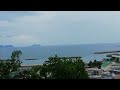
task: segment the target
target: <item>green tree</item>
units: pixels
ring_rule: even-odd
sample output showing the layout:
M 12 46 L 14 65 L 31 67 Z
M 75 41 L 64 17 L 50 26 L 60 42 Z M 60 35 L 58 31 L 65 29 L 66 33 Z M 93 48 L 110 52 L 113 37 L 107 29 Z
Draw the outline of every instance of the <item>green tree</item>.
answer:
M 97 67 L 97 61 L 95 59 L 92 64 L 93 67 Z
M 85 69 L 85 63 L 80 59 L 73 59 L 75 60 L 71 59 L 67 59 L 63 58 L 61 59 L 60 57 L 56 56 L 54 57 L 50 57 L 48 61 L 47 61 L 43 64 L 39 73 L 42 78 L 45 79 L 88 79 L 88 75 Z
M 88 66 L 91 68 L 97 68 L 95 67 L 100 68 L 101 68 L 101 66 L 102 62 L 100 61 L 95 60 L 92 62 L 91 60 L 88 64 Z
M 88 64 L 89 67 L 92 68 L 92 62 L 91 60 Z
M 5 60 L 1 60 L 0 63 L 0 79 L 10 79 L 12 77 L 13 73 L 17 71 L 20 66 L 21 62 L 20 61 L 20 57 L 19 56 L 23 53 L 20 51 L 14 51 L 11 56 L 11 59 Z
M 42 68 L 42 66 L 40 65 L 36 65 L 38 66 L 33 66 L 31 70 L 30 69 L 31 74 L 30 72 L 31 76 L 31 79 L 42 79 L 41 75 L 39 74 Z
M 81 58 L 77 59 L 79 58 L 71 59 L 73 58 L 64 58 L 58 57 L 56 54 L 55 57 L 49 57 L 47 61 L 44 61 L 46 62 L 42 64 L 44 65 L 33 66 L 32 69 L 28 69 L 24 70 L 19 69 L 19 68 L 21 65 L 20 58 L 20 54 L 21 56 L 22 52 L 18 50 L 17 50 L 13 52 L 11 56 L 11 59 L 6 60 L 2 61 L 1 59 L 0 64 L 0 79 L 88 79 L 88 75 L 85 69 L 85 64 Z
M 14 79 L 31 79 L 31 71 L 26 69 L 25 70 L 21 70 L 16 73 L 15 74 L 13 78 Z
M 114 60 L 115 62 L 119 62 L 119 58 L 116 57 Z

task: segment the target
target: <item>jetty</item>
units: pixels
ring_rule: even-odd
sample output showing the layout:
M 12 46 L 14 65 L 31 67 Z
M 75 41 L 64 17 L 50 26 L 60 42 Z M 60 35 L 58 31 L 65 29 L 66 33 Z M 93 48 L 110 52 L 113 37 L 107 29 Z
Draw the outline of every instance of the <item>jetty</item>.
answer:
M 54 59 L 58 59 L 56 58 L 61 59 L 81 59 L 83 57 L 78 57 L 80 56 L 76 57 L 49 57 L 49 59 L 51 58 Z
M 111 53 L 116 53 L 120 52 L 120 51 L 106 51 L 102 52 L 96 52 L 93 54 L 100 54 Z

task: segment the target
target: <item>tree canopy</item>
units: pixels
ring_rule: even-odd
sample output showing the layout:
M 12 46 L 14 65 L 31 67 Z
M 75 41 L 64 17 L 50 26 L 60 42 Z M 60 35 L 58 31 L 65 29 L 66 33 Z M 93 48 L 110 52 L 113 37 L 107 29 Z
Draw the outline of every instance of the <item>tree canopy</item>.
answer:
M 22 52 L 18 50 L 19 51 L 14 51 L 11 56 L 11 59 L 3 61 L 1 59 L 0 64 L 0 79 L 88 79 L 88 75 L 85 69 L 85 64 L 81 58 L 74 58 L 76 59 L 68 58 L 63 58 L 59 57 L 56 55 L 53 57 L 49 57 L 48 60 L 43 63 L 43 65 L 34 66 L 30 69 L 21 70 L 19 69 L 21 65 L 20 58 L 20 54 L 21 56 Z
M 96 68 L 94 67 L 101 68 L 101 66 L 102 62 L 100 61 L 95 60 L 92 62 L 91 60 L 88 64 L 88 66 L 91 68 Z
M 17 50 L 13 52 L 11 56 L 11 59 L 5 60 L 0 60 L 0 79 L 11 79 L 14 72 L 18 71 L 18 67 L 19 68 L 21 63 L 20 60 L 20 55 L 23 53 L 21 51 Z
M 85 69 L 85 65 L 84 62 L 80 59 L 76 59 L 72 60 L 74 59 L 69 59 L 63 58 L 61 59 L 60 57 L 56 56 L 54 57 L 49 57 L 49 60 L 45 61 L 45 62 L 41 68 L 40 75 L 41 76 L 46 79 L 87 79 L 88 77 L 88 75 Z

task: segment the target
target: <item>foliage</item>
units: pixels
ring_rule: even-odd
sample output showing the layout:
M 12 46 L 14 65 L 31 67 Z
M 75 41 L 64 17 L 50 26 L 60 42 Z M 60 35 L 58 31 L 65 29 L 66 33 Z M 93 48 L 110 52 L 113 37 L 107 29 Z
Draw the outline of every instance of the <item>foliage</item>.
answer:
M 110 60 L 112 61 L 119 62 L 119 58 L 115 57 L 111 57 Z
M 91 60 L 88 64 L 88 66 L 91 68 L 96 68 L 94 67 L 101 68 L 101 66 L 102 62 L 100 61 L 95 60 L 92 62 Z
M 31 71 L 26 69 L 25 70 L 21 70 L 15 73 L 14 77 L 12 78 L 15 79 L 31 79 Z
M 13 72 L 16 72 L 20 66 L 21 62 L 20 61 L 20 55 L 23 53 L 21 51 L 17 51 L 17 50 L 13 52 L 11 56 L 11 59 L 5 60 L 0 60 L 0 79 L 10 79 Z
M 54 57 L 50 57 L 48 61 L 45 62 L 41 68 L 40 72 L 39 73 L 41 77 L 41 78 L 46 79 L 87 79 L 88 77 L 88 75 L 86 71 L 85 70 L 85 66 L 84 62 L 80 59 L 75 59 L 74 61 L 71 57 L 71 59 L 65 59 L 67 58 L 61 59 L 60 57 L 56 56 Z
M 34 66 L 30 69 L 19 69 L 21 63 L 20 60 L 20 55 L 23 53 L 20 51 L 14 51 L 11 56 L 11 59 L 5 61 L 1 60 L 0 63 L 0 79 L 88 79 L 88 75 L 85 69 L 85 64 L 80 57 L 78 60 L 77 58 L 73 59 L 74 58 L 61 58 L 56 55 L 53 57 L 49 57 L 48 60 L 43 63 L 43 65 Z
M 41 66 L 34 66 L 30 69 L 24 69 L 17 72 L 14 77 L 16 79 L 42 79 L 39 73 L 40 69 L 41 71 Z

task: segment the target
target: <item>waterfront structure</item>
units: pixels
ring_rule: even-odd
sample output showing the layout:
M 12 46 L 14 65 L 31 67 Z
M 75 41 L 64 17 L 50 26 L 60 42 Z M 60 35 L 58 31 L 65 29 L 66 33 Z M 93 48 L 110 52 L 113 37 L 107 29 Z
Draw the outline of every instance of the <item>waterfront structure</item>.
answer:
M 86 72 L 87 71 L 90 78 L 91 79 L 101 79 L 102 70 L 97 68 L 86 68 Z

